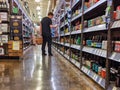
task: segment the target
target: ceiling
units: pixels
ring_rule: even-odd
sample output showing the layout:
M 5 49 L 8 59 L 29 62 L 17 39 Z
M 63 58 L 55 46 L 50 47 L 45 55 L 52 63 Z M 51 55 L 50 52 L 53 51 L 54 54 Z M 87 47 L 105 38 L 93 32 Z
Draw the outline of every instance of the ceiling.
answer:
M 35 0 L 20 0 L 20 1 L 23 6 L 23 2 L 27 2 L 28 4 L 29 10 L 29 14 L 33 21 L 36 22 L 40 22 L 41 18 L 46 16 L 49 11 L 53 11 L 51 10 L 55 7 L 55 3 L 53 3 L 57 1 L 55 0 L 37 0 L 40 2 L 35 2 Z M 41 7 L 39 8 L 38 9 L 40 10 L 37 10 L 37 7 Z

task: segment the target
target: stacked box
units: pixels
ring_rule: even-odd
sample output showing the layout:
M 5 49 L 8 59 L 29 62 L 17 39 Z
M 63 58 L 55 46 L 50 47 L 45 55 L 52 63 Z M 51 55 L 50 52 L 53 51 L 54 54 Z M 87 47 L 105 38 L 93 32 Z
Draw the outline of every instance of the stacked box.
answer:
M 9 41 L 8 44 L 8 50 L 9 56 L 22 56 L 23 54 L 23 50 L 22 41 Z

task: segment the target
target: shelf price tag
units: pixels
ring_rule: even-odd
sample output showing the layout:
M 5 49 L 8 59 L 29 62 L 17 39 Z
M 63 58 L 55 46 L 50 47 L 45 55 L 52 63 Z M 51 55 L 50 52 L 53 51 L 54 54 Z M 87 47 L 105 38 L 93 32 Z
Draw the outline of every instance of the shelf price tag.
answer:
M 116 55 L 116 53 L 113 53 L 111 57 L 111 59 L 114 59 Z
M 102 79 L 101 77 L 98 83 L 100 84 L 102 80 Z
M 90 71 L 90 70 L 86 73 L 89 75 Z
M 76 65 L 78 68 L 80 65 L 80 63 L 77 62 Z
M 101 49 L 100 56 L 103 56 L 103 51 Z
M 95 81 L 96 74 L 94 74 L 93 78 Z
M 97 55 L 100 55 L 100 50 L 98 48 L 97 53 Z
M 96 81 L 97 81 L 98 75 L 96 75 L 95 80 Z
M 93 73 L 91 70 L 90 75 L 91 79 L 92 78 L 94 74 Z

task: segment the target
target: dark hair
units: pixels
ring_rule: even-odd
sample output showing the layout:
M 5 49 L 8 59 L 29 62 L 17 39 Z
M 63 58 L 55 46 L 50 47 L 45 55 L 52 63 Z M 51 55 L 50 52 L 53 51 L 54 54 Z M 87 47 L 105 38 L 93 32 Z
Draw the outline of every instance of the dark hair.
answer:
M 55 15 L 51 12 L 50 13 L 49 11 L 48 16 L 52 15 L 51 16 Z

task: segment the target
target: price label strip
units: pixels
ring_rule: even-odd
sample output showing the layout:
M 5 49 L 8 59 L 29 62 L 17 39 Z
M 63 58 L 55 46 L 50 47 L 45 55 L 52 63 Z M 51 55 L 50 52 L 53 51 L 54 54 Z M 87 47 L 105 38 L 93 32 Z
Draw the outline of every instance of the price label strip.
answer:
M 96 81 L 97 81 L 98 75 L 96 75 L 95 80 Z

